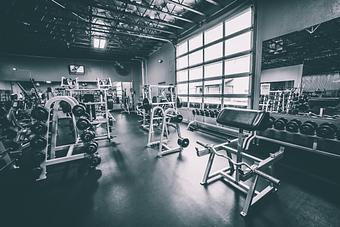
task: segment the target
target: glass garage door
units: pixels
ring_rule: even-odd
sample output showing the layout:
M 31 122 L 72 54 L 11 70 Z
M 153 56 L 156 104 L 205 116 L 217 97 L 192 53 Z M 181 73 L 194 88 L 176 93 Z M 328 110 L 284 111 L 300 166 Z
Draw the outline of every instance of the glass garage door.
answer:
M 253 8 L 249 7 L 241 12 L 198 34 L 196 34 L 176 46 L 176 81 L 178 88 L 178 94 L 182 101 L 188 103 L 188 107 L 199 106 L 203 104 L 210 104 L 244 108 L 250 107 L 253 53 Z

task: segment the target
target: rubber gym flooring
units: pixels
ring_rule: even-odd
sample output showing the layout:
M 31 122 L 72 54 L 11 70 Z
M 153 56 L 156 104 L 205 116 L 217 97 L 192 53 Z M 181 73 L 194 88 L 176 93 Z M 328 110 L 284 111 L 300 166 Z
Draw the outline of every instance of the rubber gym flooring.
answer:
M 76 227 L 143 226 L 154 227 L 171 226 L 249 226 L 253 227 L 294 226 L 340 226 L 339 187 L 312 179 L 283 166 L 278 166 L 277 173 L 281 179 L 281 185 L 278 192 L 270 195 L 253 207 L 246 218 L 242 218 L 239 214 L 242 208 L 245 197 L 221 181 L 212 184 L 206 187 L 200 185 L 208 156 L 197 158 L 194 148 L 196 139 L 212 143 L 222 141 L 199 132 L 191 132 L 182 127 L 182 134 L 191 139 L 191 145 L 184 151 L 182 156 L 174 154 L 159 159 L 155 158 L 157 151 L 151 148 L 146 148 L 147 132 L 140 128 L 135 115 L 115 114 L 117 120 L 114 132 L 117 137 L 113 140 L 120 144 L 112 145 L 106 142 L 101 142 L 100 154 L 103 162 L 98 166 L 99 171 L 87 172 L 83 170 L 82 163 L 75 163 L 70 166 L 61 166 L 59 171 L 55 169 L 50 171 L 49 180 L 43 183 L 31 185 L 22 183 L 17 176 L 13 176 L 11 182 L 1 186 L 4 190 L 1 194 L 0 227 L 25 226 L 57 226 L 62 227 L 69 226 Z M 221 167 L 225 164 L 226 160 L 217 160 L 216 166 Z

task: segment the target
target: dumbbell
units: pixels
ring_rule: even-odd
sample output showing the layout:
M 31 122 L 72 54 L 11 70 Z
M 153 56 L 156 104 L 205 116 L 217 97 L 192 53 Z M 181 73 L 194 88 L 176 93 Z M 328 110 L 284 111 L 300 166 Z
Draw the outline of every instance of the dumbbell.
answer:
M 188 147 L 190 142 L 188 138 L 178 138 L 177 143 L 178 145 L 184 148 Z
M 288 122 L 288 120 L 284 118 L 281 118 L 277 119 L 274 123 L 274 128 L 278 130 L 284 130 L 286 125 Z
M 219 111 L 218 110 L 214 110 L 214 115 L 216 119 L 219 113 Z
M 214 110 L 209 110 L 209 116 L 213 118 L 214 118 L 215 115 Z
M 322 123 L 316 130 L 316 135 L 320 137 L 325 138 L 334 139 L 337 131 L 338 130 L 336 126 L 334 124 L 328 123 Z
M 46 157 L 46 156 L 45 152 L 41 151 L 37 151 L 39 152 L 34 152 L 33 156 L 33 160 L 36 166 L 40 166 L 41 163 L 45 161 Z
M 173 122 L 177 123 L 181 123 L 183 120 L 183 116 L 181 114 L 177 114 L 176 116 L 171 118 Z
M 86 112 L 86 108 L 82 105 L 75 105 L 72 109 L 72 113 L 77 117 L 84 116 L 84 115 Z
M 71 105 L 67 102 L 63 100 L 59 102 L 59 106 L 60 106 L 64 114 L 65 113 L 71 113 L 72 111 Z
M 200 113 L 199 109 L 195 109 L 196 115 L 200 115 Z
M 43 122 L 47 121 L 49 112 L 48 113 L 47 109 L 41 106 L 37 106 L 33 108 L 31 112 L 31 117 L 36 120 L 41 121 L 45 121 Z
M 196 110 L 194 109 L 192 109 L 192 113 L 195 117 L 196 113 Z
M 268 128 L 272 128 L 274 124 L 274 123 L 276 120 L 274 117 L 270 116 L 268 123 Z
M 41 150 L 45 148 L 47 144 L 47 139 L 44 137 L 37 135 L 35 135 L 30 138 L 30 144 L 31 148 L 35 149 L 36 150 Z
M 100 164 L 101 163 L 101 159 L 100 156 L 96 155 L 92 155 L 94 156 L 90 156 L 88 159 L 88 163 L 90 168 L 94 168 Z
M 96 151 L 97 153 L 98 147 L 98 143 L 95 141 L 91 141 L 90 143 L 86 144 L 85 149 L 85 151 L 86 153 L 91 155 L 95 153 Z
M 91 125 L 90 121 L 86 118 L 86 117 L 82 116 L 77 120 L 76 125 L 79 130 L 83 130 L 88 129 Z
M 318 124 L 315 122 L 311 121 L 307 121 L 303 123 L 300 127 L 300 133 L 306 135 L 314 135 L 317 127 L 318 127 Z
M 46 134 L 48 129 L 46 124 L 42 122 L 38 121 L 36 122 L 30 126 L 31 131 L 36 134 L 39 135 L 44 135 Z
M 289 121 L 286 126 L 286 130 L 290 132 L 296 133 L 298 132 L 300 127 L 302 124 L 302 122 L 301 121 L 297 119 L 292 119 L 294 120 Z
M 209 117 L 210 115 L 209 110 L 205 109 L 204 112 L 204 116 L 205 116 Z
M 81 133 L 80 138 L 83 142 L 88 142 L 92 141 L 95 137 L 95 133 L 94 131 L 89 129 L 86 129 Z
M 204 116 L 204 110 L 203 109 L 199 109 L 199 115 Z
M 32 177 L 34 180 L 38 178 L 41 174 L 43 170 L 39 165 L 38 167 L 34 167 L 31 172 L 32 172 Z

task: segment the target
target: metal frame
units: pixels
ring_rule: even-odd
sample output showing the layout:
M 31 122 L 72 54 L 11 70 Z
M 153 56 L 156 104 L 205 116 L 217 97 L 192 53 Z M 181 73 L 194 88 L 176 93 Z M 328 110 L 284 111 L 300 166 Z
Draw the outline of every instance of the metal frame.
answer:
M 254 39 L 254 30 L 255 26 L 254 15 L 254 10 L 255 10 L 253 5 L 249 5 L 248 7 L 241 10 L 238 14 L 243 12 L 250 7 L 252 12 L 252 24 L 250 28 L 246 28 L 231 35 L 225 36 L 225 21 L 228 18 L 224 18 L 223 22 L 221 21 L 215 24 L 210 26 L 209 28 L 215 27 L 218 23 L 222 23 L 223 29 L 223 37 L 210 43 L 206 45 L 204 41 L 204 32 L 208 30 L 208 28 L 203 31 L 202 40 L 203 38 L 202 46 L 193 50 L 189 51 L 189 45 L 187 45 L 187 49 L 186 53 L 176 56 L 176 62 L 179 57 L 187 56 L 189 62 L 189 54 L 195 52 L 199 50 L 203 50 L 203 62 L 199 64 L 194 65 L 179 69 L 178 70 L 176 66 L 176 84 L 188 84 L 188 89 L 187 94 L 180 94 L 177 96 L 183 97 L 187 97 L 189 102 L 189 97 L 202 97 L 202 103 L 204 106 L 204 97 L 221 97 L 221 101 L 222 107 L 224 104 L 224 98 L 235 98 L 235 96 L 242 98 L 248 98 L 248 108 L 250 105 L 249 98 L 250 100 L 253 93 L 253 85 L 252 81 L 254 77 L 254 64 L 255 54 L 254 50 L 255 46 Z M 225 41 L 232 38 L 250 31 L 253 33 L 251 38 L 251 50 L 238 53 L 226 56 L 225 53 Z M 224 68 L 225 60 L 248 55 L 249 53 L 251 57 L 250 64 L 251 64 L 249 73 L 245 73 L 225 76 L 224 73 Z M 249 93 L 240 95 L 230 94 L 224 94 L 224 78 L 236 78 L 245 77 L 249 76 Z M 203 74 L 202 79 L 198 80 L 197 79 L 197 83 L 202 81 L 203 91 L 202 95 L 193 95 L 189 94 L 189 87 L 191 82 L 195 82 L 196 80 L 190 80 L 189 70 L 198 66 L 203 66 Z M 204 62 L 204 58 L 205 48 L 210 46 L 222 42 L 223 49 L 223 56 L 220 58 Z M 206 64 L 222 62 L 222 66 L 223 75 L 217 77 L 205 79 L 205 72 L 204 68 Z M 221 94 L 213 94 L 207 95 L 204 93 L 205 83 L 203 82 L 210 80 L 217 80 L 215 79 L 222 80 L 222 90 Z M 188 70 L 189 81 L 177 82 L 177 72 L 181 71 L 183 70 Z M 185 42 L 188 42 L 189 38 L 187 38 Z
M 240 214 L 244 217 L 248 214 L 250 207 L 270 193 L 270 192 L 277 191 L 277 187 L 280 183 L 280 180 L 272 176 L 273 172 L 273 164 L 283 156 L 284 150 L 282 146 L 276 153 L 272 154 L 266 159 L 261 159 L 244 152 L 244 151 L 248 149 L 250 144 L 256 137 L 256 133 L 252 132 L 246 137 L 242 129 L 239 129 L 238 138 L 218 145 L 205 144 L 199 141 L 196 142 L 205 149 L 200 150 L 196 147 L 197 155 L 202 156 L 209 154 L 209 157 L 204 175 L 201 184 L 206 185 L 215 182 L 219 180 L 223 180 L 231 186 L 246 194 L 246 198 L 244 204 L 243 209 Z M 219 170 L 215 172 L 211 173 L 213 162 L 216 156 L 222 157 L 228 160 L 228 167 Z M 266 187 L 260 191 L 256 190 L 257 183 L 260 177 L 267 181 Z M 230 147 L 229 144 L 237 141 L 237 149 Z M 270 174 L 263 172 L 263 168 L 269 168 Z M 244 161 L 244 159 L 248 159 L 254 163 L 251 165 Z M 250 180 L 250 185 L 243 183 L 248 180 Z M 225 151 L 226 155 L 220 152 L 221 151 Z M 235 158 L 232 158 L 234 154 Z
M 177 108 L 177 101 L 176 103 L 177 97 L 177 92 L 173 92 L 175 89 L 176 91 L 176 86 L 172 85 L 145 85 L 143 86 L 142 87 L 143 93 L 142 97 L 143 99 L 147 98 L 150 102 L 150 104 L 153 108 L 154 107 L 161 105 L 167 105 L 174 108 Z M 170 93 L 171 97 L 171 100 L 166 102 L 154 103 L 151 102 L 152 98 L 152 93 L 154 89 L 168 89 L 170 88 L 171 89 Z M 149 113 L 148 113 L 143 109 L 142 111 L 138 110 L 140 111 L 137 110 L 137 114 L 139 112 L 142 116 L 142 123 L 141 127 L 146 130 L 148 130 L 152 127 L 148 124 L 147 125 L 147 120 L 146 118 Z M 152 118 L 150 118 L 150 122 L 152 122 L 151 119 Z M 150 117 L 151 117 L 152 114 L 150 114 Z M 158 91 L 157 94 L 159 94 Z
M 171 148 L 165 143 L 169 140 L 164 137 L 168 138 L 169 136 L 169 126 L 170 126 L 174 127 L 177 133 L 178 138 L 182 138 L 180 128 L 178 123 L 170 123 L 171 119 L 172 116 L 176 116 L 178 113 L 176 109 L 172 108 L 167 108 L 163 113 L 162 126 L 161 135 L 159 143 L 159 149 L 157 155 L 159 158 L 165 155 L 176 153 L 180 153 L 183 151 L 183 147 L 179 146 Z
M 61 146 L 56 145 L 58 118 L 55 113 L 51 119 L 51 111 L 58 111 L 57 110 L 56 104 L 61 101 L 65 101 L 71 105 L 71 108 L 79 104 L 73 97 L 65 96 L 57 96 L 48 100 L 45 106 L 48 110 L 49 113 L 47 121 L 47 127 L 48 129 L 46 134 L 46 138 L 49 139 L 49 133 L 52 137 L 50 146 L 48 143 L 45 149 L 45 153 L 46 155 L 45 160 L 40 166 L 43 170 L 40 176 L 35 181 L 39 181 L 47 178 L 47 166 L 68 162 L 85 158 L 90 156 L 85 153 L 77 154 L 73 154 L 74 148 L 79 146 L 83 146 L 84 144 L 79 142 L 78 136 L 79 137 L 77 129 L 74 130 L 76 141 L 72 144 Z M 61 150 L 67 149 L 68 147 L 68 153 L 64 156 L 56 159 L 56 153 Z M 71 115 L 74 127 L 75 127 L 76 121 L 73 115 Z M 52 103 L 55 105 L 53 110 L 51 108 Z M 50 127 L 50 123 L 52 123 L 52 128 Z

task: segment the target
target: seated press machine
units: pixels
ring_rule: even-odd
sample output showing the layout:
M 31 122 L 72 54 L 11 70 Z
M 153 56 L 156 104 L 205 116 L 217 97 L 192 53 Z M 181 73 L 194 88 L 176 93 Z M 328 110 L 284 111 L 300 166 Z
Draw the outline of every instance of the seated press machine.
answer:
M 217 118 L 217 123 L 226 126 L 238 128 L 238 138 L 217 145 L 205 144 L 199 141 L 196 142 L 205 149 L 200 149 L 196 148 L 197 154 L 200 157 L 209 154 L 209 158 L 201 185 L 207 185 L 218 180 L 222 180 L 246 194 L 246 198 L 241 215 L 246 216 L 250 207 L 269 193 L 277 190 L 280 180 L 272 176 L 272 167 L 273 163 L 281 158 L 284 152 L 284 148 L 280 147 L 279 151 L 275 152 L 265 159 L 261 159 L 247 153 L 244 151 L 247 151 L 251 142 L 255 139 L 256 131 L 265 130 L 269 124 L 269 113 L 255 110 L 240 109 L 232 108 L 224 108 L 219 114 Z M 212 164 L 216 156 L 222 157 L 228 160 L 229 166 L 213 173 L 211 173 Z M 263 178 L 266 182 L 266 186 L 261 190 L 257 190 L 259 177 Z M 237 143 L 237 149 L 230 147 L 231 143 Z M 264 170 L 268 170 L 270 174 L 264 172 Z M 244 131 L 249 131 L 249 134 L 245 134 Z M 232 154 L 236 156 L 234 161 Z M 249 185 L 244 182 L 250 181 Z

